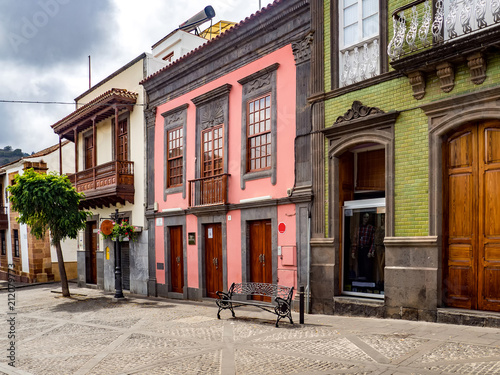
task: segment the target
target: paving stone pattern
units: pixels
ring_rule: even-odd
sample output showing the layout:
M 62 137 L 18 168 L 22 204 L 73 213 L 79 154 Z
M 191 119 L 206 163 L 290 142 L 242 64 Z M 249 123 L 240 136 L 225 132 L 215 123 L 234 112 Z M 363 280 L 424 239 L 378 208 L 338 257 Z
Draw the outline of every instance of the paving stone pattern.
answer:
M 500 374 L 500 329 L 469 327 L 410 321 L 314 315 L 306 315 L 306 325 L 292 324 L 282 321 L 279 328 L 274 327 L 274 315 L 249 307 L 236 308 L 236 319 L 224 310 L 220 321 L 216 317 L 217 310 L 213 301 L 193 302 L 129 296 L 123 301 L 115 301 L 112 295 L 96 290 L 71 287 L 73 297 L 69 299 L 61 297 L 59 284 L 21 288 L 16 291 L 16 367 L 8 366 L 6 355 L 0 356 L 0 374 L 22 375 L 31 374 L 173 374 L 257 374 L 451 374 Z M 6 353 L 8 348 L 7 295 L 3 290 L 0 295 L 5 311 L 0 327 L 0 352 Z M 293 315 L 294 321 L 299 322 L 298 314 Z

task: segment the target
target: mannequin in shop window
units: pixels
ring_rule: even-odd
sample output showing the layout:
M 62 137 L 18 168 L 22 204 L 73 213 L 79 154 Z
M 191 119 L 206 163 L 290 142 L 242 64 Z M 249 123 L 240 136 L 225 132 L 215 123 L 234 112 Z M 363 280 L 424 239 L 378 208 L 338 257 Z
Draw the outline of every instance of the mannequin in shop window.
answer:
M 375 254 L 374 238 L 375 234 L 375 228 L 369 222 L 370 217 L 369 213 L 364 213 L 362 216 L 362 222 L 355 234 L 355 238 L 352 243 L 351 254 L 353 259 L 358 259 L 358 280 L 372 280 L 373 276 L 373 262 Z

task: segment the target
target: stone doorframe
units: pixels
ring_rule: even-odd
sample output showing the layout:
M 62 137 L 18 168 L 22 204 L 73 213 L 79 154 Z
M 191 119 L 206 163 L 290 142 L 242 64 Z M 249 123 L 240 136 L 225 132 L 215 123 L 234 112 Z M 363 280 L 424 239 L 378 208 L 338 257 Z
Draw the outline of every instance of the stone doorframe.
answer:
M 470 93 L 434 102 L 421 106 L 422 109 L 428 117 L 429 149 L 429 236 L 433 236 L 437 239 L 436 243 L 438 252 L 438 273 L 437 278 L 438 284 L 437 293 L 438 308 L 442 303 L 442 256 L 443 246 L 442 242 L 443 210 L 442 204 L 443 200 L 442 190 L 443 186 L 442 151 L 443 138 L 466 123 L 489 120 L 500 120 L 500 88 L 496 87 L 476 92 Z
M 375 143 L 385 146 L 385 168 L 386 172 L 385 181 L 386 209 L 386 237 L 394 237 L 394 125 L 400 112 L 394 111 L 386 113 L 377 108 L 364 106 L 356 100 L 344 116 L 340 116 L 332 126 L 322 131 L 328 140 L 329 174 L 329 187 L 328 198 L 330 203 L 328 212 L 329 218 L 329 226 L 328 231 L 333 240 L 335 258 L 334 281 L 334 294 L 340 294 L 340 274 L 341 266 L 338 262 L 339 258 L 340 218 L 338 214 L 340 210 L 339 199 L 339 157 L 348 150 L 357 145 L 367 143 Z

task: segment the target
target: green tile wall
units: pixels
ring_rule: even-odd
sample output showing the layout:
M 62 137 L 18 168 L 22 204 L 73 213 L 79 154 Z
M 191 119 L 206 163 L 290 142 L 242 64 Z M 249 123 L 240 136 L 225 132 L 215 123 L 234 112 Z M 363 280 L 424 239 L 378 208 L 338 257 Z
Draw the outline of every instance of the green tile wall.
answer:
M 366 88 L 351 92 L 325 102 L 325 126 L 329 127 L 334 123 L 337 117 L 342 115 L 350 108 L 354 100 L 359 100 L 365 105 L 371 107 L 377 107 L 385 111 L 397 110 L 401 112 L 395 125 L 395 236 L 428 236 L 428 126 L 427 117 L 419 106 L 438 100 L 484 89 L 493 86 L 497 86 L 500 81 L 500 55 L 488 57 L 487 78 L 483 84 L 477 86 L 471 82 L 469 71 L 465 63 L 457 67 L 455 71 L 455 88 L 449 93 L 441 92 L 439 80 L 434 73 L 427 76 L 426 96 L 421 100 L 415 100 L 412 95 L 412 90 L 406 77 L 399 78 Z M 330 1 L 325 1 L 325 85 L 327 92 L 331 86 L 330 64 L 331 60 L 330 42 Z M 325 166 L 326 200 L 328 196 L 329 183 L 328 178 L 328 147 L 325 142 Z M 389 3 L 389 14 L 398 7 L 403 5 L 407 2 L 399 0 Z M 389 38 L 392 38 L 392 23 L 389 19 Z M 325 214 L 328 221 L 328 205 L 325 205 Z

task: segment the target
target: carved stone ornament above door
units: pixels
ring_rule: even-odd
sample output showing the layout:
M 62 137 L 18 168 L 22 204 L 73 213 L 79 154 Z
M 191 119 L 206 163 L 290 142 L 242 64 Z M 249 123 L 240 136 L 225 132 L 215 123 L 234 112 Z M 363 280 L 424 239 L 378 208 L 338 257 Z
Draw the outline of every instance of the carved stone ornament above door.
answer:
M 211 127 L 224 123 L 224 111 L 222 102 L 219 100 L 210 103 L 202 107 L 201 112 L 201 128 L 204 130 Z
M 252 92 L 261 88 L 265 86 L 269 86 L 271 83 L 271 73 L 268 73 L 264 75 L 257 78 L 253 81 L 249 83 L 248 84 L 248 94 L 252 93 Z
M 386 112 L 376 107 L 369 107 L 365 106 L 359 101 L 354 101 L 351 108 L 343 116 L 339 116 L 333 125 L 365 117 L 376 114 L 382 114 Z

